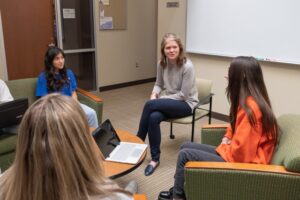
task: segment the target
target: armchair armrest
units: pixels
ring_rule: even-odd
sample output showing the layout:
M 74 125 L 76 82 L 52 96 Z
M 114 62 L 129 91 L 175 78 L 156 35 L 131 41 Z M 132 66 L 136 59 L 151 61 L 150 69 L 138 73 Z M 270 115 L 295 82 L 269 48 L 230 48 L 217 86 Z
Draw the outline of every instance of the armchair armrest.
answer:
M 280 166 L 237 163 L 211 162 L 187 162 L 185 170 L 185 191 L 187 199 L 191 200 L 196 199 L 296 199 L 300 197 L 300 174 L 287 171 L 284 167 Z
M 242 170 L 249 171 L 277 173 L 299 176 L 300 179 L 300 174 L 292 172 L 287 171 L 283 166 L 277 165 L 268 165 L 258 164 L 240 163 L 220 162 L 201 162 L 191 161 L 193 162 L 188 162 L 185 166 L 185 168 L 193 169 L 197 169 L 201 168 L 206 169 L 215 169 L 234 170 Z
M 99 97 L 91 93 L 80 88 L 77 88 L 77 92 L 78 100 L 82 103 L 92 108 L 96 111 L 97 115 L 98 121 L 100 124 L 102 121 L 103 104 L 103 100 Z
M 147 200 L 147 198 L 145 194 L 134 194 L 133 198 L 134 196 L 134 200 Z
M 214 146 L 218 146 L 221 142 L 223 137 L 226 132 L 226 130 L 229 125 L 230 124 L 209 124 L 202 126 L 201 133 L 201 143 L 206 144 L 212 145 Z

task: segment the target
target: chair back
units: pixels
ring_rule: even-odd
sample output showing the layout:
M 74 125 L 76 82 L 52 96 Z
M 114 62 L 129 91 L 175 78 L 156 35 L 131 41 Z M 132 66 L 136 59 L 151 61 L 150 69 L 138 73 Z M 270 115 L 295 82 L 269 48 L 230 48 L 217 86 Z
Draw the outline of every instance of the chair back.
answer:
M 292 114 L 285 114 L 287 115 L 283 115 L 278 118 L 278 122 L 280 129 L 279 143 L 276 147 L 275 151 L 272 158 L 271 164 L 279 165 L 283 165 L 288 171 L 296 172 L 300 173 L 300 148 L 299 150 L 300 144 L 300 115 Z
M 37 78 L 26 78 L 24 79 L 19 79 L 6 81 L 6 83 L 14 99 L 23 98 L 28 98 L 29 104 L 30 106 L 37 98 L 35 95 L 36 90 Z
M 201 98 L 202 99 L 210 94 L 212 89 L 212 80 L 203 79 L 199 78 L 196 78 L 196 85 L 198 92 L 198 98 L 201 102 Z M 209 103 L 209 99 L 206 101 L 202 103 Z

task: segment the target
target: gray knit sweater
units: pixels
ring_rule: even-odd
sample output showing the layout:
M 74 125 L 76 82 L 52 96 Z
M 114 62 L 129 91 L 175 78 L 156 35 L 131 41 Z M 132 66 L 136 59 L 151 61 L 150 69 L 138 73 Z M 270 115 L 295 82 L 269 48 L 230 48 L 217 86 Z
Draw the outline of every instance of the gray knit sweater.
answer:
M 162 98 L 166 98 L 183 101 L 187 102 L 189 106 L 193 109 L 198 102 L 198 92 L 196 87 L 195 74 L 194 68 L 192 63 L 188 58 L 186 62 L 181 68 L 176 65 L 172 65 L 170 62 L 164 70 L 158 63 L 156 82 L 153 89 L 153 92 L 159 94 L 164 90 L 164 94 L 159 97 Z

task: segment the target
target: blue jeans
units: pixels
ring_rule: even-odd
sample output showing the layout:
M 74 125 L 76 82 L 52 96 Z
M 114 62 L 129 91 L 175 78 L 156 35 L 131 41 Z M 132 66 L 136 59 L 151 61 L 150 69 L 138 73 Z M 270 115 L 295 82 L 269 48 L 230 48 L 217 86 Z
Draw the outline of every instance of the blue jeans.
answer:
M 86 105 L 80 103 L 80 105 L 84 112 L 86 116 L 89 126 L 89 127 L 96 128 L 97 128 L 99 124 L 98 123 L 97 115 L 95 110 L 91 108 Z
M 160 148 L 161 138 L 160 123 L 167 119 L 184 117 L 189 115 L 193 112 L 191 108 L 186 102 L 177 100 L 169 99 L 155 99 L 147 101 L 144 107 L 140 121 L 139 128 L 137 135 L 140 138 L 144 141 L 148 132 L 148 137 L 149 139 L 151 156 L 153 161 L 159 161 L 160 157 Z
M 189 161 L 210 161 L 221 162 L 225 162 L 223 158 L 216 152 L 216 147 L 210 145 L 187 142 L 182 145 L 179 152 L 177 162 L 176 171 L 174 176 L 175 180 L 174 186 L 173 189 L 173 198 L 185 199 L 184 188 L 184 168 L 185 164 Z

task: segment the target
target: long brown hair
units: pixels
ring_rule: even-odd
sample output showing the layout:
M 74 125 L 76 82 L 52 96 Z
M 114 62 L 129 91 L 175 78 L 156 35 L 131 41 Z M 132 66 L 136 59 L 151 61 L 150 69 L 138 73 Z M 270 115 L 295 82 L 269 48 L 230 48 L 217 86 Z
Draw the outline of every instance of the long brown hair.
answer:
M 177 66 L 180 67 L 185 63 L 187 59 L 185 53 L 183 44 L 181 40 L 178 36 L 173 33 L 168 33 L 166 34 L 165 34 L 161 42 L 161 53 L 160 64 L 164 69 L 167 65 L 167 58 L 165 54 L 164 49 L 165 48 L 167 39 L 171 39 L 175 41 L 178 44 L 179 48 L 179 55 L 176 62 Z
M 61 200 L 88 199 L 92 196 L 98 196 L 103 197 L 112 195 L 113 192 L 122 192 L 126 194 L 123 190 L 119 189 L 115 184 L 104 176 L 101 164 L 101 154 L 97 154 L 95 150 L 96 146 L 90 133 L 85 115 L 78 103 L 69 97 L 58 94 L 50 94 L 36 101 L 26 112 L 20 126 L 15 159 L 11 167 L 2 176 L 0 182 L 1 199 L 28 200 Z
M 233 59 L 230 65 L 228 72 L 228 85 L 226 91 L 227 97 L 231 104 L 230 109 L 230 121 L 233 133 L 235 133 L 235 125 L 237 117 L 238 109 L 241 108 L 245 110 L 250 122 L 251 126 L 254 127 L 257 123 L 253 112 L 246 103 L 247 97 L 252 96 L 256 102 L 262 114 L 262 126 L 264 134 L 269 134 L 268 137 L 274 139 L 274 141 L 277 141 L 278 133 L 278 127 L 275 115 L 274 115 L 272 110 L 270 101 L 264 81 L 262 70 L 260 65 L 255 58 L 251 57 L 245 57 L 241 56 Z

